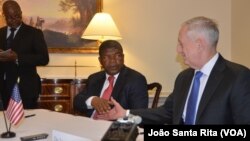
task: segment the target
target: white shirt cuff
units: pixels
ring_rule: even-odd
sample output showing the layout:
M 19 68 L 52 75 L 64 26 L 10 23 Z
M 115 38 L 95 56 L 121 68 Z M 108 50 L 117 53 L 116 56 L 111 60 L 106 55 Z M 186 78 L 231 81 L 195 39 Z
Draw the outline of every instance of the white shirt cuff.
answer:
M 96 96 L 92 96 L 88 98 L 85 102 L 87 106 L 88 109 L 93 109 L 92 104 L 91 106 L 92 99 Z
M 130 110 L 126 110 L 126 117 L 128 117 L 130 113 Z

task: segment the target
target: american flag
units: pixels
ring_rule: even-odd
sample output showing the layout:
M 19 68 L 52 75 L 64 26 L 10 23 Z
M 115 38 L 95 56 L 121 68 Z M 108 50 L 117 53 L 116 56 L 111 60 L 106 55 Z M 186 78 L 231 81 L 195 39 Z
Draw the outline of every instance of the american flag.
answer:
M 11 97 L 6 111 L 6 115 L 11 124 L 17 125 L 21 120 L 23 118 L 24 114 L 23 106 L 21 96 L 20 98 L 20 94 L 18 84 L 15 84 L 14 88 L 13 89 Z

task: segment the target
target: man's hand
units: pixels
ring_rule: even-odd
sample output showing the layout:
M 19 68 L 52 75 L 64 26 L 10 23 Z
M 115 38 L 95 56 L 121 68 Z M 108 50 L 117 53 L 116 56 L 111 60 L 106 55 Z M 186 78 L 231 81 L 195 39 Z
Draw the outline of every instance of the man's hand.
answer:
M 114 106 L 115 107 L 108 112 L 103 114 L 97 115 L 97 119 L 110 120 L 115 120 L 119 118 L 124 118 L 126 115 L 126 111 L 116 100 L 111 97 L 111 102 L 113 102 Z
M 17 57 L 17 54 L 13 51 L 10 49 L 5 51 L 1 50 L 0 51 L 0 60 L 1 62 L 5 62 L 16 61 Z
M 92 100 L 91 104 L 97 112 L 98 114 L 102 114 L 107 113 L 110 109 L 111 111 L 111 107 L 113 104 L 112 102 L 98 97 L 94 97 Z

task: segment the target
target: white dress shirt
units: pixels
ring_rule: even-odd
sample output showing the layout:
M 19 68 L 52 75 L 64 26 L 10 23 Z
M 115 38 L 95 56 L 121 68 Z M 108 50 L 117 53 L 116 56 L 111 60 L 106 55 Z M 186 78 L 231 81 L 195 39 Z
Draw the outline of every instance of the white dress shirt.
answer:
M 194 75 L 197 71 L 201 71 L 203 74 L 200 79 L 200 86 L 198 96 L 195 115 L 195 122 L 196 120 L 196 116 L 200 101 L 204 90 L 208 79 L 213 68 L 215 64 L 218 59 L 219 55 L 220 54 L 216 53 L 200 70 L 195 70 L 195 71 Z M 186 101 L 184 109 L 182 118 L 185 119 L 186 115 L 188 99 L 189 99 L 190 94 L 194 79 L 194 76 L 193 79 L 189 89 L 189 91 Z

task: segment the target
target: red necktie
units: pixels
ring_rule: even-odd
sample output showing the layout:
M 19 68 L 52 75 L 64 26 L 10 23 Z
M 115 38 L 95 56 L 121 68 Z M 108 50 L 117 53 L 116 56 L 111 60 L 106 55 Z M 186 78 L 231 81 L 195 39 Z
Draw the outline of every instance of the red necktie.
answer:
M 114 78 L 116 77 L 112 76 L 109 76 L 108 78 L 109 84 L 107 88 L 105 90 L 101 98 L 106 99 L 104 100 L 109 100 L 110 99 L 113 88 Z M 97 113 L 98 112 L 94 111 L 95 115 L 94 114 L 93 118 L 96 119 Z
M 105 90 L 102 96 L 103 99 L 109 100 L 113 89 L 114 76 L 110 76 L 108 77 L 109 85 Z

